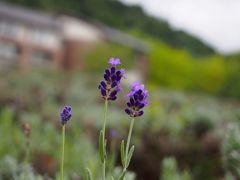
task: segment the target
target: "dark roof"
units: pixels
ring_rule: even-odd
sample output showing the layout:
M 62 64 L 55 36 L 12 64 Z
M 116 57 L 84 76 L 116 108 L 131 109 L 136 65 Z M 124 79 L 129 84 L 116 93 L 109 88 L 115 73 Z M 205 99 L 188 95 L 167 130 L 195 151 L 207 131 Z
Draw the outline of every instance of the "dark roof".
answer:
M 17 21 L 21 21 L 30 25 L 35 26 L 42 26 L 50 28 L 54 28 L 58 27 L 59 23 L 55 18 L 55 17 L 49 14 L 45 13 L 35 10 L 31 10 L 27 8 L 10 4 L 0 1 L 0 18 L 12 19 Z
M 103 26 L 103 24 L 101 27 L 104 32 L 107 39 L 109 39 L 109 40 L 120 44 L 131 48 L 143 53 L 147 53 L 149 50 L 149 46 L 147 44 L 140 40 L 128 34 L 118 30 L 111 28 L 107 26 Z

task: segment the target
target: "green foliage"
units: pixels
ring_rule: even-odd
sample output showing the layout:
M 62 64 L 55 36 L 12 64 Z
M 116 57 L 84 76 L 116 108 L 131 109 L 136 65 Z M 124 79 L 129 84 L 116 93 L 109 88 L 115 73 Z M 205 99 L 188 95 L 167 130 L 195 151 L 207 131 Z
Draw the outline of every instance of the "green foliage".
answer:
M 149 62 L 149 69 L 148 78 L 149 82 L 157 86 L 167 87 L 173 89 L 203 92 L 216 95 L 235 97 L 240 97 L 240 79 L 239 81 L 240 64 L 238 58 L 225 60 L 223 56 L 216 55 L 203 58 L 197 58 L 192 56 L 188 51 L 181 49 L 175 49 L 162 42 L 145 35 L 138 31 L 128 31 L 132 34 L 137 37 L 144 39 L 150 46 L 150 51 L 148 56 Z M 99 74 L 105 67 L 105 59 L 109 59 L 109 55 L 115 57 L 120 57 L 123 64 L 127 67 L 133 67 L 134 63 L 134 54 L 132 50 L 115 44 L 104 44 L 106 43 L 98 45 L 84 54 L 82 58 L 85 60 L 85 71 L 90 71 Z
M 171 157 L 168 157 L 163 159 L 162 168 L 162 175 L 161 180 L 191 180 L 191 178 L 190 174 L 186 171 L 185 171 L 182 173 L 179 172 L 175 158 Z
M 240 98 L 240 57 L 238 56 L 237 56 L 232 59 L 227 58 L 226 61 L 226 65 L 225 65 L 227 70 L 227 74 L 226 78 L 227 78 L 221 92 L 223 94 L 221 95 L 233 97 Z
M 117 167 L 113 170 L 112 174 L 113 172 L 113 177 L 115 180 L 120 180 L 120 178 L 118 179 L 118 176 L 119 178 L 122 172 L 122 169 L 118 167 Z M 134 172 L 128 171 L 126 172 L 125 170 L 125 180 L 135 180 L 136 178 L 136 176 Z M 109 177 L 108 179 L 110 179 Z
M 10 156 L 5 156 L 1 159 L 0 164 L 0 180 L 24 180 L 28 179 L 40 180 L 51 180 L 51 179 L 47 177 L 43 177 L 39 175 L 38 175 L 34 172 L 33 168 L 26 164 L 19 164 L 17 161 L 17 160 Z
M 96 45 L 94 48 L 89 50 L 90 51 L 85 52 L 82 58 L 83 59 L 84 59 L 85 66 L 84 70 L 87 72 L 91 71 L 92 72 L 102 72 L 106 67 L 106 60 L 108 60 L 110 56 L 111 57 L 117 57 L 121 59 L 121 64 L 124 64 L 125 69 L 127 67 L 133 66 L 134 62 L 133 60 L 134 58 L 134 54 L 132 49 L 111 43 L 103 43 Z
M 213 130 L 214 126 L 214 114 L 209 113 L 206 109 L 205 111 L 205 109 L 199 112 L 194 109 L 192 109 L 192 110 L 184 114 L 183 117 L 186 121 L 187 126 L 186 129 L 192 135 L 198 136 L 198 137 L 203 135 L 207 132 Z
M 57 167 L 53 171 L 54 175 L 58 173 L 58 163 L 61 138 L 60 124 L 58 115 L 60 107 L 64 104 L 72 104 L 74 115 L 72 121 L 68 125 L 66 131 L 65 162 L 66 178 L 70 179 L 79 178 L 86 179 L 86 166 L 91 170 L 93 179 L 98 179 L 100 176 L 100 161 L 97 146 L 97 134 L 96 130 L 100 128 L 101 120 L 103 116 L 102 107 L 103 103 L 100 99 L 96 86 L 96 76 L 89 74 L 71 72 L 65 73 L 41 71 L 35 71 L 33 72 L 5 74 L 5 76 L 0 76 L 0 119 L 0 132 L 3 138 L 0 139 L 0 164 L 4 163 L 0 168 L 0 175 L 9 176 L 11 169 L 3 169 L 2 166 L 5 166 L 5 156 L 9 155 L 13 157 L 17 162 L 21 162 L 23 157 L 25 141 L 19 125 L 23 122 L 30 122 L 32 126 L 30 158 L 31 163 L 39 164 L 39 158 L 42 153 L 51 159 Z M 199 145 L 200 139 L 192 139 L 195 137 L 189 136 L 182 137 L 188 132 L 195 131 L 202 125 L 212 134 L 216 129 L 220 137 L 225 133 L 224 126 L 227 122 L 232 121 L 239 122 L 239 107 L 230 101 L 223 100 L 203 95 L 178 92 L 171 91 L 168 89 L 159 88 L 153 81 L 149 89 L 151 105 L 147 108 L 144 117 L 139 119 L 135 127 L 134 132 L 133 141 L 139 151 L 135 154 L 136 158 L 157 158 L 163 155 L 162 151 L 158 151 L 158 147 L 163 138 L 164 146 L 171 147 L 171 143 L 174 142 L 188 152 L 187 159 L 194 163 L 194 167 L 192 167 L 191 175 L 200 179 L 212 177 L 213 165 L 216 161 L 213 157 L 209 156 L 206 163 L 194 161 L 196 147 L 200 151 Z M 127 130 L 128 121 L 126 115 L 118 109 L 122 107 L 124 102 L 120 102 L 117 105 L 111 104 L 109 114 L 109 127 L 116 127 L 121 137 Z M 107 168 L 111 170 L 115 179 L 120 176 L 121 168 L 114 168 L 115 164 L 111 162 L 114 165 L 107 165 Z M 238 151 L 237 143 L 227 144 L 233 140 L 227 138 L 225 142 L 231 151 Z M 235 159 L 227 159 L 227 163 L 233 163 L 235 168 L 239 167 Z M 168 136 L 168 134 L 160 135 L 162 129 L 175 135 L 173 140 L 173 136 Z M 177 169 L 178 175 L 182 178 L 184 176 L 189 177 L 189 173 L 181 173 Z M 125 175 L 131 179 L 135 179 L 135 174 L 129 172 Z M 146 153 L 148 147 L 144 147 L 145 143 L 150 145 L 152 154 Z M 229 176 L 236 176 L 230 165 Z M 149 142 L 145 142 L 148 135 L 153 135 Z M 238 136 L 236 136 L 234 141 L 238 141 Z M 33 176 L 38 176 L 34 170 Z M 179 167 L 183 167 L 181 163 L 179 161 Z M 197 145 L 194 150 L 190 148 Z M 234 134 L 237 134 L 239 130 L 236 130 Z M 133 161 L 133 167 L 137 164 Z M 228 135 L 232 131 L 227 131 Z M 233 153 L 223 153 L 227 155 Z M 194 143 L 188 139 L 194 140 Z M 217 167 L 221 166 L 220 162 Z M 12 164 L 12 168 L 16 167 Z M 110 174 L 108 178 L 111 179 Z
M 87 180 L 93 180 L 92 174 L 90 170 L 90 169 L 87 168 L 86 170 L 87 172 Z
M 129 165 L 133 154 L 135 148 L 133 144 L 129 151 L 127 156 L 126 163 L 126 167 L 127 169 Z
M 197 59 L 192 57 L 187 51 L 183 50 L 173 49 L 165 45 L 154 40 L 149 39 L 148 41 L 152 43 L 152 50 L 150 54 L 150 74 L 151 80 L 157 84 L 168 87 L 176 89 L 202 91 L 210 93 L 218 93 L 222 87 L 225 82 L 226 72 L 224 60 L 218 56 L 214 56 L 206 58 Z
M 10 153 L 16 158 L 18 155 L 19 151 L 24 150 L 24 145 L 23 147 L 24 141 L 23 137 L 21 134 L 20 128 L 21 126 L 17 123 L 15 122 L 14 115 L 14 110 L 10 108 L 4 108 L 0 113 L 0 131 L 2 138 L 0 138 L 0 145 L 1 143 L 0 150 L 0 159 L 7 154 Z
M 238 123 L 230 123 L 227 128 L 222 145 L 223 159 L 223 160 L 225 167 L 226 172 L 230 175 L 235 177 L 235 179 L 239 179 L 240 177 L 240 127 Z
M 120 154 L 121 152 L 121 161 L 123 167 L 125 164 L 125 155 L 124 144 L 124 140 L 122 140 L 121 143 Z

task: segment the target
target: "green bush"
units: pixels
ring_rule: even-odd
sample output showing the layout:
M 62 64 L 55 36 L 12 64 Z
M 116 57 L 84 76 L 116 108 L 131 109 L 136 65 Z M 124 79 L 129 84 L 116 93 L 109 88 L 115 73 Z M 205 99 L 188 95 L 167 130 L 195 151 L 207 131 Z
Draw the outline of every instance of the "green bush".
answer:
M 240 127 L 238 123 L 230 123 L 227 128 L 222 144 L 223 161 L 224 163 L 225 169 L 228 175 L 234 176 L 237 180 L 238 179 L 240 178 Z
M 150 80 L 159 85 L 169 87 L 174 89 L 191 90 L 210 93 L 216 94 L 220 91 L 222 87 L 225 82 L 226 74 L 226 70 L 224 60 L 219 56 L 214 56 L 206 58 L 193 58 L 187 51 L 183 50 L 174 49 L 167 46 L 161 43 L 152 41 L 152 50 L 150 54 Z
M 183 173 L 179 172 L 179 170 L 177 166 L 177 163 L 174 157 L 166 157 L 168 158 L 164 158 L 162 164 L 162 175 L 161 180 L 191 180 L 191 177 L 189 173 L 187 172 L 189 171 L 184 171 Z
M 107 62 L 110 57 L 117 57 L 121 59 L 121 64 L 124 64 L 124 68 L 133 66 L 134 62 L 134 50 L 133 50 L 129 48 L 125 47 L 112 43 L 103 43 L 96 45 L 92 50 L 92 48 L 88 50 L 82 55 L 82 59 L 84 62 L 84 71 L 89 72 L 102 72 L 106 67 L 106 60 Z

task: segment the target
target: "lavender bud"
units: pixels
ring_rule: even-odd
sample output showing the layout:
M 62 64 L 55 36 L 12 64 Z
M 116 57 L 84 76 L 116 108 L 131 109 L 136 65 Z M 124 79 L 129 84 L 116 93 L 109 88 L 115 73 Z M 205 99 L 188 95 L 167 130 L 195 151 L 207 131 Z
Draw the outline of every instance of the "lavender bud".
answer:
M 105 82 L 104 81 L 100 81 L 102 82 L 100 83 L 103 88 L 106 89 L 106 85 L 107 86 Z
M 72 110 L 70 106 L 65 106 L 61 112 L 60 115 L 61 120 L 62 124 L 63 125 L 64 125 L 71 119 L 72 115 Z
M 111 74 L 114 74 L 116 69 L 114 68 L 116 67 L 111 67 Z
M 131 114 L 131 110 L 127 108 L 126 110 L 125 108 L 125 112 L 129 115 Z
M 106 90 L 102 89 L 101 88 L 101 92 L 102 96 L 106 96 Z

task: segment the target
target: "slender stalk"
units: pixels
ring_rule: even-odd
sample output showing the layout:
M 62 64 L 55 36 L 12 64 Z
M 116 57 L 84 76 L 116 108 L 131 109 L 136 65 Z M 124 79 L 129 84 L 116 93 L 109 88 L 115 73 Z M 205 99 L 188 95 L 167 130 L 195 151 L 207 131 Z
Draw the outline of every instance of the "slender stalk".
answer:
M 27 137 L 26 138 L 26 147 L 25 151 L 24 164 L 25 165 L 24 167 L 25 171 L 24 169 L 25 172 L 24 173 L 24 179 L 27 179 L 28 173 L 29 170 L 27 166 L 29 162 L 30 147 L 30 140 L 29 136 Z
M 123 170 L 119 178 L 119 180 L 125 179 L 124 178 L 125 174 L 127 170 L 127 159 L 129 151 L 130 142 L 131 140 L 132 132 L 134 124 L 135 119 L 133 117 L 131 120 L 128 136 L 127 143 L 125 151 L 125 156 L 124 160 L 125 158 L 125 163 L 123 169 Z
M 106 169 L 105 171 L 106 167 L 106 160 L 104 158 L 102 169 L 102 179 L 105 180 L 105 173 Z
M 125 167 L 123 168 L 126 168 L 126 165 L 127 161 L 126 160 L 129 152 L 129 148 L 131 139 L 132 132 L 134 124 L 134 120 L 136 119 L 132 118 L 131 121 L 131 122 L 128 135 L 127 144 L 125 152 Z
M 26 141 L 26 145 L 25 156 L 25 161 L 24 159 L 25 164 L 28 164 L 30 151 L 30 141 L 29 136 Z
M 65 138 L 65 125 L 62 125 L 62 152 L 61 156 L 60 171 L 60 180 L 63 180 L 63 174 L 64 160 L 64 152 Z
M 104 144 L 105 147 L 105 133 L 107 118 L 107 112 L 108 106 L 108 102 L 109 101 L 105 100 L 104 113 L 104 121 L 102 131 L 103 129 Z M 105 180 L 106 165 L 106 159 L 104 156 L 104 160 L 102 164 L 102 179 Z M 105 154 L 105 151 L 104 152 Z
M 129 148 L 130 143 L 132 135 L 132 131 L 134 123 L 134 118 L 131 119 L 130 129 L 129 127 L 128 137 L 127 144 L 125 152 L 126 152 L 125 157 L 125 159 L 127 159 Z M 126 165 L 126 160 L 125 162 L 125 167 Z
M 104 118 L 103 129 L 102 127 L 104 137 L 105 137 L 105 133 L 107 118 L 107 114 L 108 104 L 108 100 L 105 100 L 104 113 Z

